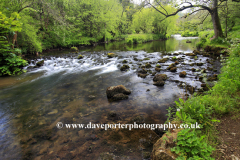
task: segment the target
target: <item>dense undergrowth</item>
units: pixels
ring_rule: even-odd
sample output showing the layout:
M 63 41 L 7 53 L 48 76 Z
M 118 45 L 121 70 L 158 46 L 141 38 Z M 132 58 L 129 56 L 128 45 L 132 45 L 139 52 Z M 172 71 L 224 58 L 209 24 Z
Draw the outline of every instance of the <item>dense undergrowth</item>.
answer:
M 218 47 L 222 47 L 226 48 L 230 47 L 230 43 L 229 42 L 230 38 L 220 38 L 220 37 L 216 39 L 215 37 L 214 39 L 214 31 L 212 30 L 208 30 L 210 31 L 201 31 L 199 34 L 200 41 L 197 44 L 197 48 L 203 48 L 208 45 Z
M 178 160 L 183 159 L 195 159 L 214 159 L 211 155 L 218 142 L 217 141 L 216 131 L 214 123 L 218 123 L 219 122 L 218 118 L 230 112 L 239 111 L 239 102 L 240 98 L 238 94 L 240 87 L 240 45 L 238 44 L 236 45 L 232 45 L 229 57 L 225 62 L 221 70 L 221 74 L 218 75 L 219 80 L 213 88 L 206 95 L 200 96 L 195 96 L 185 101 L 182 99 L 176 103 L 178 110 L 175 115 L 175 121 L 181 123 L 192 124 L 197 122 L 201 124 L 201 129 L 185 129 L 179 132 L 177 140 L 177 146 L 171 149 L 172 151 L 179 155 Z M 208 42 L 207 44 L 216 44 L 220 41 L 218 40 Z M 206 37 L 212 33 L 210 32 L 206 32 L 201 35 Z M 222 43 L 217 45 L 222 45 Z

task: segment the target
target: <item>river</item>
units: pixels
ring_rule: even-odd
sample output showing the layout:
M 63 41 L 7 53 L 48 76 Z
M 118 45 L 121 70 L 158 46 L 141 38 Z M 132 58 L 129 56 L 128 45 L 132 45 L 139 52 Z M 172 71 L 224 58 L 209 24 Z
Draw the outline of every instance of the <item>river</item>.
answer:
M 59 129 L 55 126 L 59 122 L 66 124 L 87 124 L 90 122 L 96 124 L 116 124 L 120 123 L 125 124 L 131 124 L 135 122 L 150 124 L 163 124 L 166 120 L 167 108 L 184 93 L 184 90 L 178 87 L 176 80 L 184 82 L 193 86 L 200 87 L 201 83 L 194 78 L 201 74 L 200 70 L 209 66 L 205 62 L 208 57 L 198 56 L 195 62 L 204 62 L 204 66 L 193 66 L 199 69 L 199 73 L 192 73 L 190 64 L 194 59 L 183 55 L 186 53 L 191 53 L 195 47 L 198 39 L 189 37 L 184 38 L 179 35 L 176 35 L 165 41 L 155 41 L 143 44 L 133 45 L 125 45 L 120 42 L 114 42 L 93 47 L 88 47 L 80 48 L 79 53 L 70 53 L 66 51 L 49 52 L 38 58 L 29 65 L 34 66 L 37 61 L 44 60 L 44 66 L 30 70 L 22 75 L 9 77 L 0 77 L 0 159 L 77 159 L 86 160 L 114 158 L 123 160 L 127 159 L 131 160 L 148 159 L 153 145 L 159 137 L 158 133 L 148 129 L 133 129 L 130 131 L 127 129 L 69 129 L 65 128 Z M 138 77 L 136 71 L 139 66 L 148 62 L 155 66 L 158 60 L 164 57 L 173 57 L 172 53 L 181 53 L 175 57 L 185 57 L 183 62 L 179 66 L 177 72 L 166 71 L 167 66 L 173 62 L 170 60 L 163 64 L 161 73 L 167 74 L 168 79 L 163 87 L 153 85 L 153 76 L 149 75 L 145 78 Z M 115 102 L 109 101 L 106 95 L 106 89 L 110 86 L 115 86 L 121 84 L 132 91 L 130 92 L 129 99 Z M 123 60 L 127 60 L 130 67 L 128 71 L 122 72 L 120 69 Z M 184 70 L 189 74 L 185 78 L 181 78 L 177 75 Z M 108 58 L 106 53 L 114 53 L 119 56 L 112 58 Z M 83 55 L 83 59 L 76 59 L 79 54 Z M 186 43 L 186 40 L 191 40 L 193 43 Z M 135 62 L 134 58 L 139 60 Z M 211 71 L 206 74 L 212 74 Z

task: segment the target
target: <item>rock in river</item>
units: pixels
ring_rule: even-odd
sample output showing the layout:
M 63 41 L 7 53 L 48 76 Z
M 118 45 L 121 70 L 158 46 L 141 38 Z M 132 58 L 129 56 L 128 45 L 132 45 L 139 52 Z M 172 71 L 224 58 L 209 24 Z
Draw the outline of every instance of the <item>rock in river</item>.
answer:
M 128 65 L 123 65 L 120 69 L 121 71 L 125 71 L 130 68 Z
M 131 91 L 122 85 L 117 85 L 119 86 L 114 86 L 108 87 L 106 91 L 107 97 L 107 98 L 115 100 L 119 100 L 128 99 L 128 95 L 131 94 Z
M 165 74 L 158 74 L 154 76 L 153 81 L 165 81 L 167 79 L 167 75 Z
M 186 73 L 187 74 L 185 71 L 181 71 L 183 72 L 180 72 L 179 76 L 182 77 L 186 77 Z
M 37 62 L 36 65 L 37 66 L 39 67 L 44 65 L 44 60 Z

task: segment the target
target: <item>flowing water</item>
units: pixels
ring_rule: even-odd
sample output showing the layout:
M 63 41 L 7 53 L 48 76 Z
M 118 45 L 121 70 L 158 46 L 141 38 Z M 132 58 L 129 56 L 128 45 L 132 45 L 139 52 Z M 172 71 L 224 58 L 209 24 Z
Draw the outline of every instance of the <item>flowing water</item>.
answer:
M 153 76 L 149 75 L 144 79 L 137 76 L 136 71 L 140 65 L 150 62 L 152 66 L 156 65 L 158 60 L 167 56 L 172 57 L 172 55 L 165 55 L 162 53 L 173 53 L 182 52 L 178 57 L 184 56 L 184 53 L 192 52 L 198 39 L 189 37 L 185 38 L 177 35 L 165 41 L 155 41 L 144 44 L 129 46 L 119 42 L 101 45 L 95 47 L 81 48 L 79 53 L 69 53 L 69 51 L 47 52 L 44 56 L 33 61 L 29 66 L 34 66 L 37 61 L 44 60 L 44 66 L 32 69 L 28 72 L 19 76 L 5 77 L 0 77 L 0 159 L 76 159 L 87 160 L 100 159 L 112 157 L 116 159 L 147 159 L 153 144 L 159 137 L 158 133 L 147 129 L 111 129 L 106 130 L 102 129 L 58 129 L 55 125 L 59 122 L 66 124 L 76 123 L 79 124 L 86 124 L 90 123 L 101 124 L 108 123 L 112 124 L 121 123 L 126 124 L 136 122 L 151 124 L 163 124 L 166 120 L 167 108 L 176 100 L 178 99 L 183 90 L 179 88 L 175 80 L 179 80 L 197 87 L 202 83 L 195 81 L 195 76 L 201 73 L 191 74 L 191 68 L 188 64 L 193 60 L 186 56 L 184 62 L 187 65 L 181 65 L 176 72 L 164 71 L 159 72 L 167 74 L 169 78 L 164 87 L 158 87 L 153 85 Z M 115 86 L 122 84 L 133 92 L 129 95 L 129 99 L 115 102 L 109 101 L 106 96 L 106 89 L 110 86 Z M 130 68 L 127 72 L 119 71 L 123 60 L 127 60 Z M 204 62 L 204 66 L 194 68 L 204 69 L 209 65 L 205 63 L 206 57 L 199 56 L 195 61 Z M 190 74 L 185 78 L 179 78 L 179 71 L 186 70 Z M 109 59 L 106 55 L 111 52 L 119 56 Z M 172 61 L 170 60 L 162 65 L 163 71 Z M 83 59 L 76 59 L 79 54 L 84 55 Z M 186 39 L 191 39 L 192 43 L 186 43 Z M 144 58 L 149 58 L 149 60 L 144 60 Z

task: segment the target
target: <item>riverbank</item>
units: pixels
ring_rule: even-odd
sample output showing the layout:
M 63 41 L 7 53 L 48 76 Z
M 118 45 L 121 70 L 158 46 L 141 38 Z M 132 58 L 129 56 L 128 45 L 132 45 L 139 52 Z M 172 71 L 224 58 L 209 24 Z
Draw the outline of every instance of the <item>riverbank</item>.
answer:
M 239 91 L 240 87 L 240 63 L 239 65 L 240 57 L 240 44 L 233 45 L 230 50 L 229 57 L 227 61 L 220 60 L 224 63 L 221 73 L 217 76 L 219 80 L 211 90 L 207 92 L 207 95 L 194 97 L 187 100 L 181 98 L 179 102 L 176 102 L 178 111 L 174 115 L 174 122 L 179 124 L 183 123 L 188 124 L 196 123 L 196 122 L 201 124 L 201 129 L 195 129 L 191 130 L 187 129 L 182 130 L 178 130 L 174 132 L 168 131 L 165 135 L 171 135 L 164 139 L 171 138 L 173 143 L 175 138 L 177 143 L 167 149 L 172 151 L 172 154 L 179 157 L 176 159 L 190 159 L 192 158 L 197 159 L 201 158 L 208 159 L 224 159 L 239 158 L 240 149 L 239 144 L 239 127 L 238 122 L 240 115 Z M 156 148 L 160 146 L 155 146 L 155 152 L 153 152 L 153 157 L 156 152 Z M 159 141 L 163 141 L 162 137 Z M 175 137 L 177 133 L 178 138 Z M 221 47 L 222 43 L 219 44 Z M 168 140 L 167 142 L 171 144 Z

